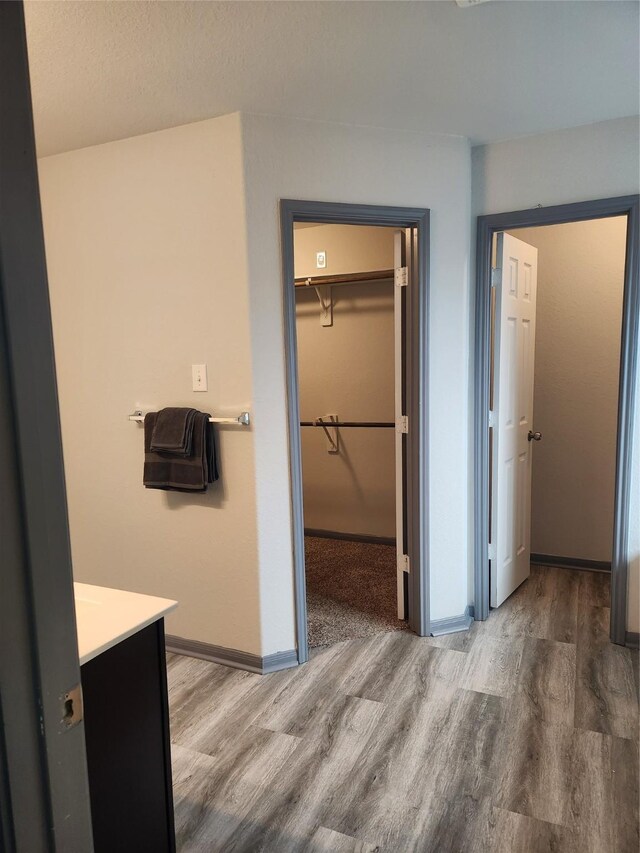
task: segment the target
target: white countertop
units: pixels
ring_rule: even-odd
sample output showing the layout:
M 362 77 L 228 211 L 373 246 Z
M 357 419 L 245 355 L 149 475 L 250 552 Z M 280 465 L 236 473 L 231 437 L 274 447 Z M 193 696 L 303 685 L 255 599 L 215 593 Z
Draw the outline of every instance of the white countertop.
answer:
M 75 582 L 74 587 L 79 657 L 81 666 L 118 643 L 163 617 L 177 607 L 176 601 L 147 595 Z

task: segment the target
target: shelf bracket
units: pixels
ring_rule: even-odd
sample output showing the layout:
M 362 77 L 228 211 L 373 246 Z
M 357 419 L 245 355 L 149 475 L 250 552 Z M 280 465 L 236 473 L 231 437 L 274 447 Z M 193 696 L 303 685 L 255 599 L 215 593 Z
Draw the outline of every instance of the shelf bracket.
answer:
M 323 430 L 327 438 L 328 443 L 327 452 L 335 454 L 339 452 L 339 431 L 337 427 L 331 427 L 330 423 L 339 420 L 337 414 L 329 414 L 317 419 L 317 423 L 319 423 Z
M 319 300 L 321 308 L 321 325 L 325 327 L 329 327 L 333 325 L 333 308 L 332 289 L 331 285 L 318 285 L 314 287 Z

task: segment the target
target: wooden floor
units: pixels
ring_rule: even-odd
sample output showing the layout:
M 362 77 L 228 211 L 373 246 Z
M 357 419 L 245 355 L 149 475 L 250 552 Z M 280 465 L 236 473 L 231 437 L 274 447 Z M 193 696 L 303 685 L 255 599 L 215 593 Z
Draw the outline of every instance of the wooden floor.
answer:
M 263 677 L 184 657 L 170 656 L 169 669 L 177 839 L 179 851 L 367 852 L 508 853 L 638 853 L 638 654 L 608 643 L 608 578 L 601 574 L 534 567 L 531 578 L 484 623 L 475 623 L 468 633 L 424 640 L 401 632 L 343 642 L 317 652 L 308 665 Z

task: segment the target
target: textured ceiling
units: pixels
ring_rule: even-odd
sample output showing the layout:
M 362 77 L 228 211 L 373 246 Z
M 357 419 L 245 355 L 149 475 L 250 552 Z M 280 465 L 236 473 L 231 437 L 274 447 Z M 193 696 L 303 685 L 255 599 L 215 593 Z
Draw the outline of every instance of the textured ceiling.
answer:
M 37 140 L 41 155 L 82 147 L 240 110 L 356 124 L 460 134 L 480 143 L 638 114 L 638 2 L 562 2 L 539 0 L 496 2 L 460 8 L 453 2 L 314 2 L 123 2 L 36 0 L 25 3 Z

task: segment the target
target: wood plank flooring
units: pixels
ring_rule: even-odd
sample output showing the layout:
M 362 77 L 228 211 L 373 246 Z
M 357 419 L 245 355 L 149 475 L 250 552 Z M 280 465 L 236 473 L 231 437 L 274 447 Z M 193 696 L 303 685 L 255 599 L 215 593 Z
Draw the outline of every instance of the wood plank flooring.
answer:
M 608 643 L 609 604 L 607 575 L 533 566 L 531 578 L 484 623 L 475 623 L 468 633 L 425 639 L 401 631 L 346 641 L 317 651 L 305 666 L 264 677 L 173 654 L 168 660 L 173 750 L 176 829 L 179 850 L 291 853 L 405 853 L 638 853 L 638 719 L 637 652 Z

